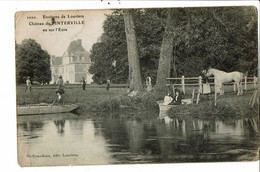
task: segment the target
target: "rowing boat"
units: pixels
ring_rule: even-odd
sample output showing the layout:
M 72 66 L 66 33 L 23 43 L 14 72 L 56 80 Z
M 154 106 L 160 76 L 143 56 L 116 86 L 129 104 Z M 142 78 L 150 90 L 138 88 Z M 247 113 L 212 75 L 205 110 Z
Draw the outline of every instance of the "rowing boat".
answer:
M 167 115 L 167 111 L 171 109 L 172 108 L 179 106 L 181 105 L 165 105 L 163 100 L 159 100 L 161 101 L 157 101 L 157 103 L 159 106 L 159 111 L 160 109 L 159 116 L 160 119 L 166 117 Z M 182 101 L 182 105 L 192 104 L 192 99 L 183 99 Z
M 74 104 L 62 105 L 55 105 L 42 103 L 40 104 L 22 105 L 18 105 L 17 108 L 17 115 L 25 115 L 42 114 L 48 114 L 61 113 L 70 112 L 78 108 L 79 106 Z
M 159 104 L 160 111 L 167 111 L 172 108 L 180 105 L 165 105 L 163 100 L 159 100 L 161 101 L 157 101 L 158 106 Z M 181 99 L 182 105 L 187 104 L 192 104 L 192 99 L 183 99 L 182 101 Z
M 176 106 L 177 105 L 165 105 L 163 100 L 159 100 L 161 101 L 157 101 L 157 103 L 159 106 L 160 111 L 167 111 L 172 108 Z
M 159 100 L 161 101 L 157 101 L 157 103 L 159 106 L 159 111 L 160 109 L 159 115 L 159 119 L 161 119 L 167 116 L 167 111 L 172 108 L 177 106 L 179 105 L 165 105 L 163 100 Z

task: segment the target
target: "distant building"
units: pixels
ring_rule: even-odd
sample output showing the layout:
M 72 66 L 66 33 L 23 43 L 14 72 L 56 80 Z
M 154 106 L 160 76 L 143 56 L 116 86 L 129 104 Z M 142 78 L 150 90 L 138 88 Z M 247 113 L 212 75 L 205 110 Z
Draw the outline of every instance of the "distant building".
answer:
M 87 84 L 91 84 L 93 81 L 92 79 L 93 75 L 88 72 L 89 68 L 91 64 L 90 55 L 90 53 L 85 50 L 82 45 L 81 39 L 77 39 L 79 40 L 72 41 L 69 46 L 67 50 L 68 51 L 65 51 L 62 57 L 58 57 L 52 56 L 51 59 L 51 63 L 52 79 L 51 83 L 55 83 L 60 75 L 62 75 L 64 82 L 72 83 L 73 84 L 77 84 L 81 83 L 83 76 L 86 80 Z

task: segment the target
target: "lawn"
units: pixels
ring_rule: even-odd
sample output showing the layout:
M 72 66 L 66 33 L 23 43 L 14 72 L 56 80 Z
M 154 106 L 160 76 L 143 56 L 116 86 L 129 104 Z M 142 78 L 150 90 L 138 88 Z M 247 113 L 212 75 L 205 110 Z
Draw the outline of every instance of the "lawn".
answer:
M 113 98 L 121 95 L 125 93 L 126 89 L 125 87 L 121 88 L 115 87 L 117 88 L 112 88 L 111 87 L 109 91 L 106 90 L 105 84 L 104 86 L 96 85 L 88 85 L 87 84 L 85 92 L 84 89 L 83 91 L 81 85 L 67 85 L 65 89 L 65 93 L 63 97 L 64 97 L 65 104 L 74 103 L 79 104 L 80 107 L 86 111 L 91 110 L 92 107 L 102 102 L 107 101 Z M 47 103 L 51 103 L 55 100 L 56 96 L 55 91 L 56 93 L 57 87 L 58 86 L 54 85 L 33 86 L 31 92 L 25 92 L 25 86 L 23 85 L 19 85 L 15 88 L 17 88 L 17 104 L 20 105 L 28 104 Z
M 73 103 L 80 104 L 79 113 L 84 115 L 84 112 L 104 112 L 119 111 L 123 107 L 129 107 L 123 110 L 139 112 L 134 114 L 140 114 L 144 112 L 158 112 L 159 108 L 155 101 L 164 99 L 166 91 L 158 91 L 154 90 L 146 93 L 145 92 L 138 96 L 134 97 L 127 97 L 127 89 L 125 85 L 113 85 L 108 92 L 105 85 L 87 85 L 86 90 L 83 92 L 81 85 L 67 85 L 64 96 L 65 104 Z M 236 96 L 236 92 L 233 91 L 233 85 L 225 86 L 225 95 L 218 97 L 218 103 L 216 107 L 214 104 L 214 92 L 207 96 L 201 95 L 199 104 L 186 105 L 182 105 L 169 111 L 168 115 L 175 117 L 187 118 L 192 117 L 202 118 L 231 117 L 238 117 L 258 115 L 258 107 L 256 106 L 252 108 L 249 105 L 249 101 L 253 93 L 253 87 L 249 86 L 242 96 Z M 32 92 L 24 92 L 26 86 L 22 85 L 17 85 L 17 105 L 44 103 L 52 103 L 56 96 L 57 85 L 53 85 L 33 86 Z M 196 96 L 198 91 L 198 87 L 186 87 L 186 93 L 185 98 L 191 98 L 192 89 L 195 89 Z M 190 115 L 184 115 L 182 114 L 192 114 Z M 213 87 L 210 89 L 213 91 Z

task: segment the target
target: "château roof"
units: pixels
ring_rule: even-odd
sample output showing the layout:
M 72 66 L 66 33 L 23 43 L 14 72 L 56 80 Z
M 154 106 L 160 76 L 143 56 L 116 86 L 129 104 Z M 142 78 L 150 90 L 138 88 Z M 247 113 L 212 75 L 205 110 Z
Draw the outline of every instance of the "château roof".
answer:
M 83 48 L 82 44 L 82 40 L 80 39 L 76 40 L 73 40 L 68 47 L 66 53 L 67 51 L 68 55 L 72 55 L 71 54 L 77 51 L 87 51 Z
M 67 51 L 65 51 L 63 56 L 66 57 L 73 57 L 73 59 L 83 57 L 85 57 L 82 62 L 86 63 L 90 63 L 91 62 L 90 57 L 90 53 L 83 48 L 82 44 L 82 40 L 80 39 L 72 41 L 67 49 Z
M 62 57 L 58 57 L 52 56 L 51 60 L 51 64 L 54 65 L 61 65 L 62 63 Z
M 82 45 L 82 40 L 80 39 L 76 40 L 75 40 L 70 43 L 69 48 L 68 46 L 66 53 L 67 51 L 68 55 L 70 55 L 75 52 L 80 51 L 80 52 L 85 51 L 85 50 Z
M 72 41 L 67 49 L 64 53 L 62 57 L 58 57 L 52 56 L 51 61 L 51 65 L 55 65 L 54 66 L 70 63 L 91 63 L 90 57 L 90 53 L 83 48 L 81 39 L 76 40 Z M 69 57 L 71 61 L 67 61 L 63 58 L 68 57 Z

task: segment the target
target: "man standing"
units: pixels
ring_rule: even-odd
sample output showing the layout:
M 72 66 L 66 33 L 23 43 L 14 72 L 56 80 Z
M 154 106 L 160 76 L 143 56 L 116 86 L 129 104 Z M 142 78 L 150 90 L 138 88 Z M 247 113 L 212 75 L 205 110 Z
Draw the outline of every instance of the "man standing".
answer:
M 57 91 L 56 92 L 57 97 L 54 101 L 53 104 L 53 106 L 56 102 L 61 104 L 64 105 L 64 99 L 62 98 L 62 94 L 66 93 L 65 92 L 64 87 L 65 89 L 65 87 L 61 74 L 56 82 L 58 86 L 59 86 Z
M 58 90 L 63 90 L 64 92 L 64 86 L 65 88 L 64 82 L 61 75 L 60 75 L 57 81 L 58 82 L 56 82 L 59 87 L 58 86 Z
M 203 85 L 202 89 L 203 87 L 202 93 L 205 94 L 210 94 L 211 92 L 210 88 L 209 79 L 207 75 L 206 76 L 206 72 L 204 69 L 202 72 L 203 76 L 202 74 L 202 83 L 203 83 L 202 87 Z
M 86 86 L 86 81 L 84 77 L 82 79 L 83 84 L 82 82 L 83 85 L 82 86 L 84 91 Z
M 149 75 L 146 79 L 146 81 L 147 91 L 151 91 L 152 89 L 151 77 Z
M 109 91 L 110 86 L 110 82 L 111 83 L 109 79 L 107 79 L 107 91 Z
M 31 91 L 31 84 L 30 77 L 28 75 L 26 82 L 26 86 L 25 93 L 28 89 L 30 93 Z

